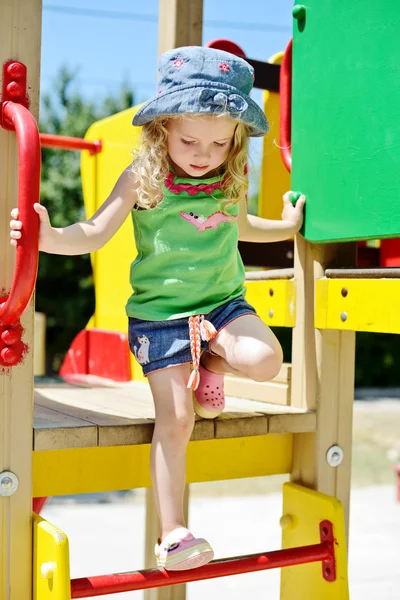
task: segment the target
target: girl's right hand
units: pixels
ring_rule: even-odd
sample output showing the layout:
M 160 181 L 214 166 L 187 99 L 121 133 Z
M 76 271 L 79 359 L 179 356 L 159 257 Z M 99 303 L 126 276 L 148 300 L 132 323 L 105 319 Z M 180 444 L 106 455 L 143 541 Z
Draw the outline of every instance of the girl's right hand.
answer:
M 39 251 L 43 244 L 46 234 L 49 234 L 52 228 L 47 209 L 39 203 L 34 203 L 34 210 L 39 216 L 40 221 L 39 238 Z M 17 241 L 22 238 L 22 223 L 19 219 L 19 212 L 17 207 L 11 210 L 12 219 L 10 222 L 10 243 L 15 246 L 17 245 Z

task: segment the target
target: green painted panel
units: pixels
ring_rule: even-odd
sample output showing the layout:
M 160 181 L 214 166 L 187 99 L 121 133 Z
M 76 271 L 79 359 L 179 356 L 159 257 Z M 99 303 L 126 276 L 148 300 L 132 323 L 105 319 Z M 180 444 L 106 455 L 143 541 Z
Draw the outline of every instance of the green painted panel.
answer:
M 399 3 L 394 0 L 310 0 L 306 6 L 305 21 L 294 21 L 292 100 L 292 189 L 302 191 L 307 197 L 304 235 L 309 241 L 324 242 L 389 237 L 400 237 L 400 18 Z

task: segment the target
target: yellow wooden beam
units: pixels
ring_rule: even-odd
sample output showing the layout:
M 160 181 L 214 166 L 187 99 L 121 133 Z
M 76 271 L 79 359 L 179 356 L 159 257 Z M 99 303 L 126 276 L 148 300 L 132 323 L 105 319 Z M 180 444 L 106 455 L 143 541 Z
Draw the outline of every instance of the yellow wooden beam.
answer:
M 400 333 L 400 280 L 392 279 L 328 279 L 324 278 L 317 281 L 316 286 L 316 298 L 315 327 L 319 329 L 332 329 L 390 333 Z
M 34 513 L 33 518 L 33 600 L 70 600 L 71 596 L 70 589 L 69 548 L 67 536 L 60 530 Z
M 33 452 L 33 497 L 53 496 L 150 487 L 150 444 L 128 446 L 102 447 Z M 187 483 L 222 480 L 290 473 L 292 461 L 292 434 L 271 434 L 260 436 L 191 442 L 188 447 L 187 462 Z
M 271 326 L 294 327 L 295 323 L 296 313 L 295 309 L 296 287 L 294 280 L 285 280 L 246 281 L 245 285 L 247 290 L 246 299 L 250 304 L 256 308 L 258 314 L 267 325 Z

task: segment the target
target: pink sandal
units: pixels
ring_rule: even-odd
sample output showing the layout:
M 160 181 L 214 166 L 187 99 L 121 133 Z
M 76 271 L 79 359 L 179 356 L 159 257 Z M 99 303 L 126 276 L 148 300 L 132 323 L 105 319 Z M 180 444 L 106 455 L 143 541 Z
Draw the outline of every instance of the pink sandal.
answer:
M 199 385 L 193 394 L 193 404 L 195 413 L 203 418 L 209 419 L 213 419 L 220 415 L 224 409 L 225 405 L 224 386 L 224 375 L 211 372 L 206 369 L 201 365 L 199 365 L 200 379 Z
M 210 562 L 214 558 L 214 553 L 208 542 L 202 538 L 195 538 L 191 532 L 187 529 L 182 527 L 174 530 L 162 541 L 155 545 L 155 552 L 158 568 L 163 568 L 171 571 L 182 570 L 186 570 L 200 567 Z

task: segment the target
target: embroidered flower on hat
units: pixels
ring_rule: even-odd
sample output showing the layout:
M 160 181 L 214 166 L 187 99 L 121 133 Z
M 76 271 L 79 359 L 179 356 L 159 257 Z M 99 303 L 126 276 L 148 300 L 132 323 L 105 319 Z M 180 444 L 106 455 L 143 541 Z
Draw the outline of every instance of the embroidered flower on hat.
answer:
M 175 68 L 178 68 L 182 66 L 183 62 L 184 61 L 180 58 L 179 58 L 175 60 L 174 61 L 173 65 L 174 63 Z
M 230 68 L 228 64 L 225 62 L 224 62 L 219 65 L 220 70 L 226 73 L 228 72 Z

